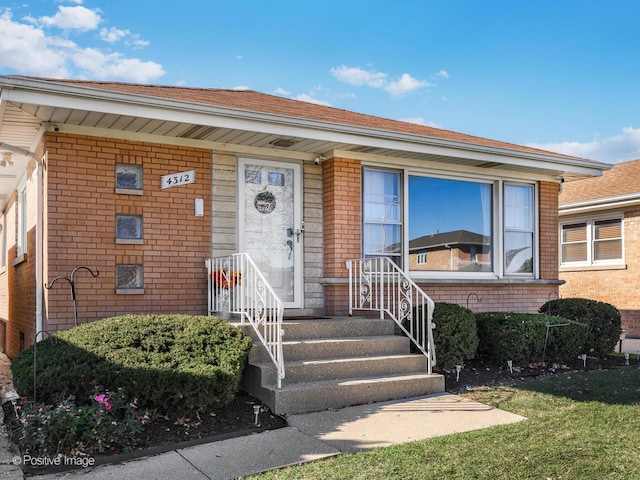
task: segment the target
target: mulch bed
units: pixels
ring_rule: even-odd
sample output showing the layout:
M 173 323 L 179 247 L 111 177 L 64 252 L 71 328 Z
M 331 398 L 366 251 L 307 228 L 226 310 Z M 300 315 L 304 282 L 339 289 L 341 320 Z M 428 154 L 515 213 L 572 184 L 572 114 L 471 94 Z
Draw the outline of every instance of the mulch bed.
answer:
M 582 371 L 601 370 L 619 368 L 626 365 L 624 357 L 610 356 L 606 358 L 587 357 L 586 366 L 582 359 L 577 359 L 566 364 L 548 363 L 535 363 L 522 367 L 513 366 L 513 372 L 506 365 L 497 365 L 484 359 L 475 359 L 466 361 L 458 375 L 455 368 L 449 370 L 445 370 L 439 367 L 434 367 L 434 373 L 439 373 L 445 375 L 445 389 L 451 393 L 460 393 L 479 386 L 513 385 L 519 382 L 534 378 L 540 378 L 550 375 L 575 371 Z M 640 366 L 640 361 L 634 353 L 629 360 L 630 365 Z
M 141 443 L 130 453 L 107 452 L 90 456 L 94 459 L 93 465 L 121 462 L 140 457 L 158 454 L 177 449 L 261 432 L 286 427 L 287 423 L 285 419 L 272 413 L 261 401 L 244 392 L 239 392 L 236 397 L 229 405 L 214 412 L 204 413 L 189 417 L 177 414 L 156 418 L 144 427 Z M 16 442 L 20 426 L 11 402 L 6 402 L 2 405 L 4 412 L 4 419 L 10 439 L 17 450 Z M 61 472 L 81 468 L 81 466 L 64 466 L 31 467 L 22 465 L 24 472 L 36 474 Z M 258 413 L 256 417 L 254 406 L 258 407 Z

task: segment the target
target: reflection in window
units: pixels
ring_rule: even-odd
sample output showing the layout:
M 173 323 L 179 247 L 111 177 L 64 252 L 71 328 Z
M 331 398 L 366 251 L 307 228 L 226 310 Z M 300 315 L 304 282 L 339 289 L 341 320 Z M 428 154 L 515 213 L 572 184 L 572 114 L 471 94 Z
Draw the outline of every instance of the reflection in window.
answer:
M 401 253 L 401 235 L 402 229 L 400 199 L 400 176 L 399 172 L 373 170 L 365 169 L 363 173 L 363 249 L 366 257 L 383 256 L 388 256 L 400 265 Z
M 488 272 L 493 270 L 492 257 L 493 240 L 492 235 L 492 184 L 421 176 L 409 176 L 408 208 L 409 252 L 409 270 L 426 271 Z
M 505 227 L 504 232 L 505 274 L 533 273 L 534 212 L 534 196 L 533 187 L 529 185 L 519 185 L 507 184 L 504 188 L 504 219 Z
M 268 181 L 269 185 L 280 186 L 284 186 L 285 184 L 285 175 L 282 173 L 273 172 L 269 172 L 268 175 Z

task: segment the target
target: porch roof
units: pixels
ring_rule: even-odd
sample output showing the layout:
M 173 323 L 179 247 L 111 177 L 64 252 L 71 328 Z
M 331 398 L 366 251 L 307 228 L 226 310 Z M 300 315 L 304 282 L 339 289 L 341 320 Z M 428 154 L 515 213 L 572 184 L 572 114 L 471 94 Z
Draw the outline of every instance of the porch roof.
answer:
M 542 176 L 557 180 L 571 180 L 600 175 L 611 166 L 603 163 L 426 126 L 382 118 L 252 91 L 194 88 L 109 82 L 52 79 L 17 76 L 0 76 L 0 153 L 11 152 L 12 165 L 0 169 L 0 204 L 15 187 L 29 155 L 34 153 L 46 130 L 193 146 L 250 155 L 284 154 L 292 158 L 311 161 L 318 157 L 343 156 L 397 164 L 428 164 L 488 173 L 493 169 L 517 174 Z

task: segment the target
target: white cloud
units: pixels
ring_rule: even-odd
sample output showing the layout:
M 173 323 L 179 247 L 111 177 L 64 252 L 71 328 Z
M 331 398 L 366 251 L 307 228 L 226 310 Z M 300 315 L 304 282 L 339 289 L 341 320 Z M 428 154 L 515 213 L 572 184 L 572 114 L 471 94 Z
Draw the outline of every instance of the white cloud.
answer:
M 387 83 L 387 74 L 370 70 L 366 71 L 356 67 L 349 67 L 345 65 L 341 65 L 343 66 L 331 68 L 330 73 L 340 81 L 346 83 L 356 86 L 362 86 L 364 85 L 375 88 L 381 88 Z
M 232 88 L 232 90 L 241 91 L 250 90 L 250 87 L 244 85 L 240 85 Z
M 115 43 L 130 35 L 131 32 L 128 30 L 122 30 L 115 27 L 112 27 L 108 29 L 103 27 L 100 31 L 100 38 L 105 41 L 109 43 Z
M 440 70 L 440 71 L 436 73 L 436 76 L 443 78 L 447 78 L 447 80 L 450 76 L 448 72 L 444 70 Z
M 549 143 L 545 144 L 539 143 L 532 143 L 528 145 L 532 147 L 578 157 L 609 163 L 615 163 L 632 160 L 640 159 L 640 128 L 624 127 L 620 135 L 614 135 L 603 139 L 595 138 L 589 142 L 569 142 Z
M 295 97 L 296 100 L 298 100 L 325 106 L 330 106 L 332 105 L 328 102 L 317 99 L 310 95 L 306 94 L 300 94 Z
M 403 97 L 419 89 L 434 86 L 426 81 L 416 79 L 407 73 L 402 74 L 397 80 L 390 81 L 387 73 L 380 72 L 373 70 L 364 70 L 360 68 L 343 65 L 342 66 L 331 68 L 330 72 L 335 78 L 344 83 L 356 86 L 367 86 L 373 88 L 385 89 L 392 97 Z
M 402 97 L 407 95 L 418 89 L 432 86 L 429 82 L 418 80 L 405 72 L 397 81 L 391 83 L 384 87 L 385 90 L 395 97 Z
M 100 9 L 91 10 L 81 6 L 68 7 L 64 6 L 58 6 L 58 12 L 52 17 L 43 16 L 38 19 L 39 23 L 49 27 L 55 27 L 66 30 L 77 30 L 86 32 L 97 28 L 101 21 L 100 13 Z
M 146 83 L 161 76 L 165 73 L 161 65 L 154 62 L 144 62 L 138 59 L 132 58 L 124 58 L 120 53 L 112 53 L 106 54 L 96 49 L 87 48 L 75 51 L 71 57 L 72 63 L 81 70 L 80 77 L 105 79 L 103 78 L 122 78 L 139 83 Z
M 291 92 L 284 89 L 280 87 L 279 87 L 273 92 L 277 95 L 287 96 L 291 95 Z
M 80 7 L 62 7 L 54 17 L 43 17 L 38 20 L 29 19 L 30 24 L 13 21 L 11 9 L 6 9 L 0 13 L 0 68 L 15 70 L 18 74 L 44 76 L 58 78 L 85 78 L 106 80 L 113 79 L 146 83 L 161 77 L 165 72 L 160 64 L 135 58 L 127 58 L 124 54 L 81 46 L 64 36 L 52 34 L 50 29 L 61 28 L 67 33 L 71 30 L 82 32 L 92 29 L 96 30 L 100 22 L 99 13 Z M 145 44 L 128 31 L 115 28 L 105 29 L 102 37 L 113 42 L 128 36 L 133 39 L 134 46 Z

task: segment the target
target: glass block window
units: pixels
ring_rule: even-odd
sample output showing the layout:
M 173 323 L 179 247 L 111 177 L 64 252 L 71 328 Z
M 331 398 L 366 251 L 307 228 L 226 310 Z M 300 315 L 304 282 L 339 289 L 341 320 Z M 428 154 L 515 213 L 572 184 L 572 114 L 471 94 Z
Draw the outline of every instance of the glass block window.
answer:
M 116 164 L 116 188 L 139 190 L 142 190 L 142 165 L 120 164 Z
M 116 266 L 116 288 L 121 289 L 139 289 L 143 288 L 143 272 L 142 265 L 138 264 L 121 264 Z
M 116 215 L 116 239 L 142 239 L 142 216 L 138 215 Z

